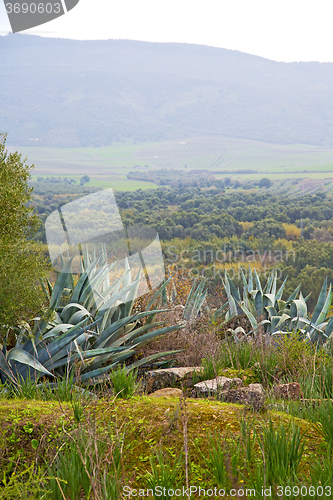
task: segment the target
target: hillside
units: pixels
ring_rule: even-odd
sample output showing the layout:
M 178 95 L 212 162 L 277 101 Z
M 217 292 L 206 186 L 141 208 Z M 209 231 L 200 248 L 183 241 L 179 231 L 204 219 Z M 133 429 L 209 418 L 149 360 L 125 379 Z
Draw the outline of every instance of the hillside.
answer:
M 17 34 L 0 37 L 1 70 L 0 75 L 0 130 L 9 132 L 9 143 L 17 145 L 33 145 L 37 144 L 50 147 L 101 146 L 125 139 L 137 141 L 156 141 L 195 136 L 224 136 L 284 144 L 297 143 L 331 146 L 333 142 L 333 63 L 281 63 L 231 50 L 187 44 L 153 43 L 122 40 L 94 41 L 77 41 Z

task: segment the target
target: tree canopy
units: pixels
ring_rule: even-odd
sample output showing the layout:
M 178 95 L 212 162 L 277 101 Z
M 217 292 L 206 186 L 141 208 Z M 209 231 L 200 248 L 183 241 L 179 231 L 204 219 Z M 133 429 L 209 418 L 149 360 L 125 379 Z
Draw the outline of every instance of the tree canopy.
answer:
M 34 166 L 28 166 L 19 153 L 9 153 L 6 149 L 6 134 L 0 134 L 0 341 L 3 339 L 9 329 L 24 320 L 26 321 L 41 310 L 43 302 L 43 297 L 38 278 L 43 274 L 46 267 L 45 261 L 35 242 L 31 240 L 38 227 L 40 222 L 32 207 L 28 204 L 32 198 L 32 189 L 28 184 L 31 170 Z

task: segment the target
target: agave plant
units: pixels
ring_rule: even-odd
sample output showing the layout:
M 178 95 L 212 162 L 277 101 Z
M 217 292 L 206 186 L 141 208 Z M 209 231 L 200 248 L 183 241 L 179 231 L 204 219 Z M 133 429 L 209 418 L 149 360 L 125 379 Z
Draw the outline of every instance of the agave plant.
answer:
M 203 308 L 206 303 L 206 299 L 208 291 L 207 288 L 207 283 L 206 279 L 200 279 L 199 284 L 198 282 L 199 278 L 196 278 L 192 286 L 187 299 L 185 306 L 179 304 L 174 307 L 174 302 L 178 302 L 178 296 L 176 288 L 173 282 L 172 283 L 172 277 L 167 281 L 171 281 L 171 292 L 168 296 L 166 287 L 163 288 L 162 295 L 162 302 L 165 306 L 169 303 L 172 307 L 181 308 L 183 309 L 182 316 L 183 323 L 195 321 L 201 312 Z
M 322 287 L 312 318 L 308 317 L 307 302 L 308 297 L 304 298 L 300 290 L 301 284 L 296 288 L 286 301 L 281 300 L 287 277 L 277 291 L 277 271 L 271 271 L 264 288 L 255 269 L 253 273 L 249 267 L 249 276 L 247 280 L 242 270 L 243 288 L 243 294 L 236 288 L 226 271 L 224 285 L 228 300 L 221 308 L 216 311 L 212 321 L 225 323 L 241 313 L 245 313 L 253 329 L 248 334 L 255 334 L 260 330 L 268 335 L 287 334 L 291 331 L 297 331 L 303 337 L 314 343 L 325 343 L 333 331 L 333 318 L 327 318 L 332 299 L 332 289 L 327 290 L 327 277 Z
M 65 262 L 54 286 L 47 282 L 43 289 L 49 298 L 49 308 L 44 318 L 35 318 L 34 328 L 30 331 L 28 324 L 20 329 L 15 347 L 8 350 L 5 342 L 0 353 L 0 381 L 17 383 L 22 379 L 30 378 L 36 380 L 45 375 L 52 377 L 62 377 L 76 366 L 79 376 L 75 378 L 88 385 L 93 384 L 105 378 L 107 373 L 118 364 L 133 356 L 139 346 L 156 337 L 178 329 L 180 325 L 164 327 L 164 322 L 155 321 L 157 313 L 167 312 L 154 307 L 157 299 L 164 292 L 169 280 L 164 283 L 156 292 L 144 312 L 133 312 L 133 306 L 141 279 L 140 272 L 132 279 L 130 265 L 125 258 L 125 271 L 117 281 L 109 283 L 109 274 L 115 263 L 109 266 L 106 259 L 106 251 L 96 258 L 91 258 L 86 248 L 81 261 L 82 271 L 74 287 L 74 277 L 71 272 L 71 259 Z M 178 352 L 172 351 L 152 355 L 128 365 L 128 370 L 150 362 L 160 357 Z M 67 304 L 62 303 L 63 296 L 67 294 Z

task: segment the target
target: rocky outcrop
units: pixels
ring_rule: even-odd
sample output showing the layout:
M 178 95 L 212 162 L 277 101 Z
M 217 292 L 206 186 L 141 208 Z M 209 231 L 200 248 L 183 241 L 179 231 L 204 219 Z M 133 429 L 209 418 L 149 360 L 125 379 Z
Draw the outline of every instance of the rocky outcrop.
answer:
M 299 400 L 301 396 L 301 391 L 300 384 L 298 383 L 290 383 L 286 384 L 280 384 L 273 387 L 273 391 L 276 398 L 279 399 L 290 400 L 288 399 L 295 400 Z
M 217 378 L 200 382 L 194 385 L 194 389 L 196 393 L 197 397 L 206 397 L 211 395 L 215 395 L 224 391 L 234 388 L 241 387 L 243 384 L 241 379 L 237 378 L 230 378 L 219 376 Z
M 199 373 L 202 371 L 202 367 L 182 367 L 180 368 L 173 368 L 153 370 L 146 372 L 144 379 L 145 392 L 149 394 L 161 389 L 173 387 L 185 390 L 192 390 L 193 386 L 193 378 L 195 373 Z
M 239 378 L 231 378 L 220 376 L 213 379 L 207 380 L 197 383 L 193 387 L 193 380 L 195 373 L 199 374 L 203 369 L 200 367 L 184 367 L 182 368 L 175 368 L 155 370 L 151 370 L 145 374 L 145 392 L 154 397 L 180 397 L 184 395 L 199 398 L 206 398 L 210 396 L 218 397 L 221 400 L 227 402 L 248 405 L 256 409 L 260 409 L 264 405 L 265 397 L 264 390 L 261 384 L 255 383 L 243 388 L 243 381 Z
M 263 407 L 265 401 L 265 397 L 263 388 L 261 384 L 251 384 L 247 387 L 242 387 L 234 389 L 230 389 L 227 391 L 223 391 L 220 396 L 223 401 L 231 403 L 242 404 L 250 406 L 257 410 Z

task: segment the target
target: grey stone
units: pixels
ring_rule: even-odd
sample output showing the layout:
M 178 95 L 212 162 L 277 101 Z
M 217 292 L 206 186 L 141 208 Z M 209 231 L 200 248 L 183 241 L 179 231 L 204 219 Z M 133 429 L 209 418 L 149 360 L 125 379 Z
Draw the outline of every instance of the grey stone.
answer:
M 276 397 L 275 398 L 289 400 L 287 399 L 296 400 L 300 399 L 301 393 L 301 391 L 300 384 L 296 382 L 296 383 L 281 384 L 273 387 L 273 392 Z
M 203 368 L 201 367 L 181 367 L 179 368 L 171 368 L 165 369 L 153 370 L 146 372 L 144 378 L 145 392 L 149 394 L 158 390 L 166 388 L 174 387 L 182 389 L 191 388 L 193 387 L 193 377 L 195 372 L 200 373 Z
M 237 387 L 241 387 L 243 384 L 242 380 L 238 378 L 230 378 L 219 376 L 217 378 L 200 382 L 194 385 L 194 387 L 198 397 L 206 397 L 212 394 L 215 394 L 219 392 L 224 391 Z
M 264 390 L 262 384 L 258 383 L 253 383 L 255 384 L 249 384 L 248 389 L 252 391 L 255 391 L 262 395 L 264 395 Z
M 254 390 L 249 387 L 240 387 L 242 388 L 232 389 L 225 391 L 221 394 L 221 399 L 226 402 L 240 404 L 248 405 L 253 407 L 254 409 L 258 410 L 263 407 L 265 400 L 264 394 L 259 391 L 257 387 Z M 250 384 L 253 385 L 261 385 L 259 384 Z

